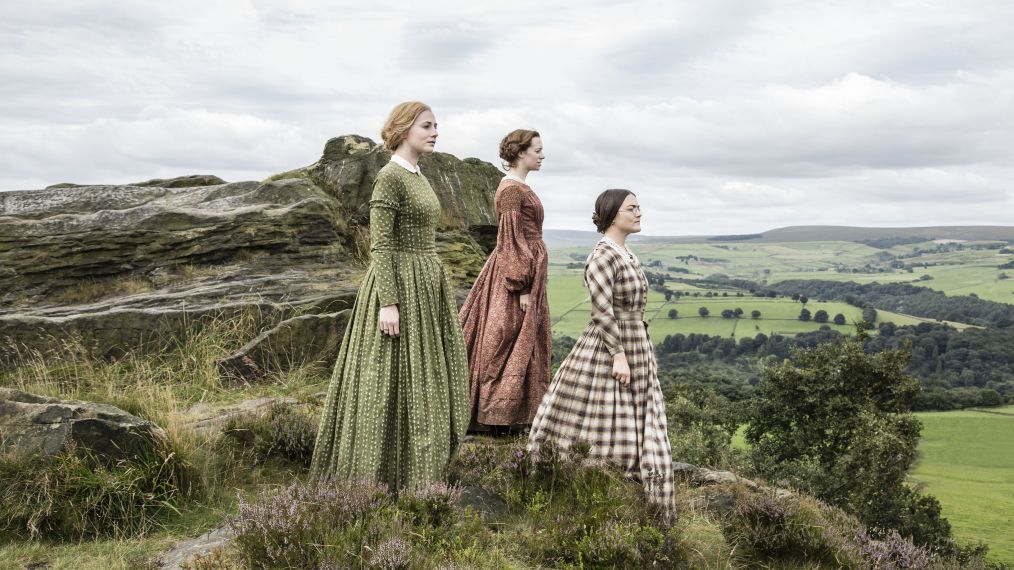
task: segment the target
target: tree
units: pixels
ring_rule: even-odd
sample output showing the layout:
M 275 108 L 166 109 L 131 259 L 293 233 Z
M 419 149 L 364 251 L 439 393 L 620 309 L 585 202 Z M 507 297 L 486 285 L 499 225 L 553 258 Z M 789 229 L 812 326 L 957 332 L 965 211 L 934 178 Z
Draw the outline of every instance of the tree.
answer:
M 800 297 L 799 293 L 793 293 L 791 297 L 792 300 L 794 301 L 798 301 Z
M 729 309 L 724 309 L 721 313 L 722 318 L 730 319 L 734 317 L 735 315 L 733 310 Z
M 666 289 L 664 293 L 664 295 L 666 302 L 670 302 L 673 296 L 673 291 Z
M 811 314 L 809 310 L 805 308 L 803 308 L 800 313 L 798 317 L 799 320 L 804 321 L 810 321 L 811 319 Z
M 698 311 L 699 315 L 702 317 L 706 317 L 710 314 L 709 310 L 705 307 L 700 307 Z
M 813 316 L 813 321 L 820 323 L 825 323 L 829 320 L 829 316 L 826 310 L 820 309 L 815 312 Z
M 804 489 L 820 499 L 853 513 L 876 534 L 885 535 L 891 528 L 921 544 L 946 552 L 954 549 L 948 522 L 940 517 L 940 504 L 934 497 L 921 495 L 906 484 L 907 472 L 915 460 L 921 424 L 909 410 L 919 390 L 919 382 L 905 372 L 909 357 L 906 350 L 890 350 L 868 355 L 862 346 L 867 335 L 860 330 L 857 338 L 798 351 L 795 360 L 765 369 L 748 416 L 746 439 L 752 446 L 756 468 L 770 480 L 787 480 L 792 487 Z
M 839 313 L 834 316 L 833 321 L 834 323 L 838 325 L 842 325 L 846 324 L 846 318 L 843 314 Z
M 741 308 L 738 307 L 733 310 L 734 315 L 737 318 L 741 317 L 744 312 Z
M 761 315 L 761 311 L 755 309 L 751 311 L 751 318 L 756 319 L 760 319 Z
M 670 309 L 668 312 L 668 318 L 671 319 L 676 319 L 678 315 L 678 311 L 675 309 Z
M 875 323 L 877 318 L 877 313 L 876 309 L 869 305 L 863 307 L 862 315 L 862 319 L 871 325 Z
M 800 303 L 804 305 L 806 305 L 809 299 L 806 295 L 800 295 L 799 300 Z

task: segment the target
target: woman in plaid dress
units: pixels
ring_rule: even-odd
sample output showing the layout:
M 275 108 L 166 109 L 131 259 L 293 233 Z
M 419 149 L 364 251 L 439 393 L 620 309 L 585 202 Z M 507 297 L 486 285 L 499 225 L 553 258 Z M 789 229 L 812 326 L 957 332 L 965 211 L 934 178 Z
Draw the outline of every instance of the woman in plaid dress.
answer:
M 665 519 L 674 518 L 674 488 L 671 453 L 663 397 L 657 375 L 657 367 L 643 314 L 647 298 L 648 285 L 637 258 L 625 245 L 626 236 L 640 230 L 640 209 L 635 195 L 627 190 L 607 190 L 597 198 L 594 220 L 603 238 L 588 258 L 585 277 L 592 304 L 592 319 L 558 370 L 538 410 L 530 432 L 528 449 L 534 453 L 547 441 L 563 452 L 576 443 L 589 444 L 591 458 L 610 462 L 622 468 L 626 474 L 641 481 L 647 497 Z

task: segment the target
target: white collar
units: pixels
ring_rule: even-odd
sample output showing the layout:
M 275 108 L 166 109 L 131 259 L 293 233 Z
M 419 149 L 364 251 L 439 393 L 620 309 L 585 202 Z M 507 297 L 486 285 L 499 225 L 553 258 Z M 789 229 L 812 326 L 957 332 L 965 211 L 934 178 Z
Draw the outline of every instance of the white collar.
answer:
M 607 236 L 603 236 L 599 243 L 604 243 L 619 253 L 628 260 L 633 262 L 637 265 L 639 265 L 639 261 L 635 254 L 628 248 L 619 244 Z
M 412 165 L 409 161 L 398 155 L 392 154 L 391 162 L 393 162 L 414 174 L 421 174 L 421 170 L 416 165 Z
M 509 173 L 504 176 L 505 179 L 507 179 L 511 180 L 527 185 L 527 182 L 523 179 L 513 174 Z

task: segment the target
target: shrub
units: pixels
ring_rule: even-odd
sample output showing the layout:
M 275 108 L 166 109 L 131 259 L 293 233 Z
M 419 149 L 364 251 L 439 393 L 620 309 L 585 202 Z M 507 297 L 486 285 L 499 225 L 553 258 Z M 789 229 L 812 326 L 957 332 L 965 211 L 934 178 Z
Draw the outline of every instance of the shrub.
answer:
M 661 522 L 647 509 L 641 485 L 626 478 L 615 468 L 588 461 L 588 446 L 575 445 L 566 453 L 561 453 L 550 445 L 544 445 L 536 456 L 528 453 L 520 442 L 507 445 L 471 445 L 464 448 L 452 466 L 451 478 L 461 485 L 476 486 L 495 492 L 506 499 L 516 526 L 518 551 L 536 567 L 563 567 L 574 566 L 592 568 L 671 566 L 686 558 L 687 551 L 676 529 Z
M 928 549 L 917 546 L 893 530 L 881 539 L 874 539 L 856 519 L 840 510 L 800 496 L 788 495 L 780 496 L 769 490 L 755 493 L 741 488 L 734 490 L 736 497 L 735 505 L 721 521 L 723 533 L 730 543 L 762 559 L 802 559 L 832 564 L 836 567 L 857 570 L 871 568 L 886 570 L 917 569 L 929 569 L 934 561 Z
M 240 495 L 238 515 L 230 519 L 228 524 L 235 533 L 234 543 L 244 563 L 250 568 L 316 568 L 335 561 L 328 559 L 326 546 L 348 547 L 343 560 L 368 557 L 369 542 L 378 543 L 380 537 L 372 535 L 369 520 L 392 505 L 390 497 L 382 485 L 369 482 L 351 482 L 336 479 L 308 483 L 296 482 L 274 494 L 263 492 L 252 503 Z
M 228 437 L 242 444 L 245 450 L 249 452 L 255 462 L 263 462 L 273 457 L 283 459 L 308 469 L 311 462 L 317 431 L 317 422 L 295 405 L 276 404 L 272 406 L 262 415 L 241 416 L 230 421 L 223 433 Z

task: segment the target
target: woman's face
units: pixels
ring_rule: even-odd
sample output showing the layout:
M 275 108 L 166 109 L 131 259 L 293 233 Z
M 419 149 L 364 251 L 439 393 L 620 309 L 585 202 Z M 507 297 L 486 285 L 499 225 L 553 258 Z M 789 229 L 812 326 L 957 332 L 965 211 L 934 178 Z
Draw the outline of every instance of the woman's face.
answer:
M 540 137 L 533 137 L 529 146 L 524 152 L 519 155 L 517 161 L 518 165 L 530 171 L 537 171 L 541 169 L 541 164 L 545 157 L 543 153 L 543 145 Z
M 641 227 L 640 222 L 641 216 L 641 212 L 637 198 L 634 194 L 629 194 L 625 199 L 615 217 L 613 223 L 617 228 L 627 234 L 641 232 Z
M 433 152 L 435 147 L 436 140 L 438 137 L 437 125 L 434 114 L 430 110 L 426 110 L 417 117 L 406 136 L 404 143 L 415 153 L 419 155 Z

